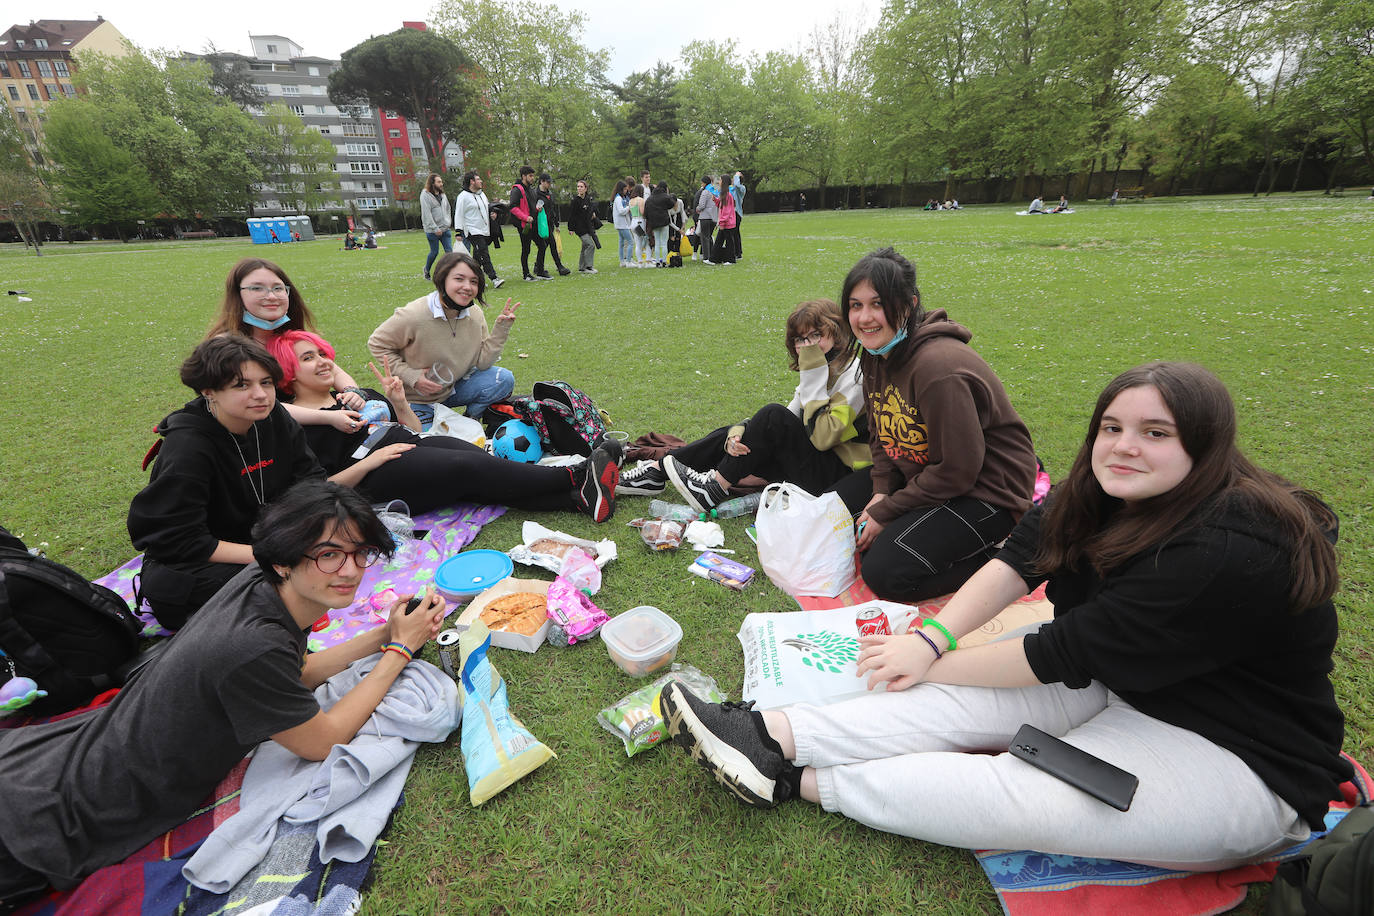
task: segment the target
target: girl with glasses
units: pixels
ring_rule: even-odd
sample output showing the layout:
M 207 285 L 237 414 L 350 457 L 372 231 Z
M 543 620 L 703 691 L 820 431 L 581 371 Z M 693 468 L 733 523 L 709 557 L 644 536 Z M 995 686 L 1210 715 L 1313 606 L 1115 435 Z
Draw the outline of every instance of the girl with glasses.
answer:
M 186 819 L 244 756 L 269 739 L 305 760 L 323 760 L 335 745 L 350 743 L 405 671 L 406 689 L 391 706 L 412 708 L 414 738 L 442 741 L 459 720 L 453 683 L 427 666 L 406 667 L 440 628 L 446 603 L 430 594 L 409 614 L 404 597 L 390 609 L 388 622 L 339 646 L 307 655 L 307 632 L 326 611 L 351 605 L 365 565 L 389 552 L 392 539 L 364 498 L 351 489 L 318 479 L 292 486 L 269 505 L 244 541 L 252 541 L 251 564 L 225 586 L 106 707 L 58 721 L 0 732 L 0 808 L 7 813 L 0 827 L 0 901 L 11 904 L 50 885 L 68 890 L 96 870 L 122 860 Z M 353 683 L 325 710 L 314 690 L 359 659 L 374 658 L 346 675 Z
M 870 462 L 864 409 L 862 376 L 850 350 L 852 335 L 841 319 L 839 307 L 829 300 L 812 300 L 799 304 L 787 318 L 785 342 L 791 369 L 801 376 L 790 404 L 769 404 L 739 424 L 718 429 L 699 440 L 669 451 L 660 462 L 647 462 L 623 474 L 618 492 L 623 495 L 659 495 L 670 481 L 689 504 L 699 512 L 706 512 L 727 499 L 733 486 L 787 480 L 816 495 Z
M 294 286 L 282 268 L 270 261 L 259 258 L 246 258 L 239 261 L 227 276 L 219 313 L 206 335 L 206 339 L 223 334 L 247 336 L 266 346 L 274 337 L 288 330 L 315 330 L 315 321 L 299 289 Z M 287 412 L 302 426 L 329 424 L 340 430 L 356 429 L 361 421 L 360 411 L 365 401 L 352 377 L 340 369 L 339 380 L 343 412 L 324 413 L 287 404 Z

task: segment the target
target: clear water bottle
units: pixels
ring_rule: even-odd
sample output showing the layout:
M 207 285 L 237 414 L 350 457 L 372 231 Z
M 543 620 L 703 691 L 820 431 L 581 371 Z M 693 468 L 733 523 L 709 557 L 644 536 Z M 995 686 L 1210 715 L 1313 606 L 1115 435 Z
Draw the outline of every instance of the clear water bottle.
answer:
M 650 504 L 650 513 L 653 517 L 681 521 L 688 521 L 697 520 L 699 513 L 689 506 L 681 504 L 671 503 L 661 499 L 653 499 Z
M 752 493 L 741 497 L 736 497 L 721 503 L 709 512 L 700 514 L 702 519 L 724 519 L 755 513 L 761 499 L 761 493 Z

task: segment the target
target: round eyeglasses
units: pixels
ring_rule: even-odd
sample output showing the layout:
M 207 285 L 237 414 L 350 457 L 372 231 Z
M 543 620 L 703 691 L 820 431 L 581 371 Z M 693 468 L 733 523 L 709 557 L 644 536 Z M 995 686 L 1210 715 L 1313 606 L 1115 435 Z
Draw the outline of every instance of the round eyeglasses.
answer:
M 240 290 L 256 296 L 283 296 L 289 294 L 291 287 L 287 285 L 281 285 L 265 286 L 256 285 L 240 286 Z
M 313 560 L 320 572 L 328 575 L 338 572 L 344 564 L 346 558 L 351 556 L 355 565 L 359 568 L 367 568 L 375 564 L 381 556 L 381 551 L 374 547 L 362 547 L 352 551 L 348 551 L 340 549 L 326 549 L 313 556 L 306 555 L 308 559 Z

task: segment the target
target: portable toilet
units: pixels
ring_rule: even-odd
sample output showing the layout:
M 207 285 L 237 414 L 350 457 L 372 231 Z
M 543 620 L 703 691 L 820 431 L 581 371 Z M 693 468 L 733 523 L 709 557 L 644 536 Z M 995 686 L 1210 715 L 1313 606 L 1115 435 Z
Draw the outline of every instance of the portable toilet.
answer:
M 252 240 L 254 244 L 267 244 L 271 242 L 270 236 L 267 230 L 267 223 L 270 221 L 260 218 L 249 218 L 246 222 Z
M 308 216 L 301 215 L 286 218 L 291 230 L 298 234 L 301 241 L 315 240 L 312 224 Z

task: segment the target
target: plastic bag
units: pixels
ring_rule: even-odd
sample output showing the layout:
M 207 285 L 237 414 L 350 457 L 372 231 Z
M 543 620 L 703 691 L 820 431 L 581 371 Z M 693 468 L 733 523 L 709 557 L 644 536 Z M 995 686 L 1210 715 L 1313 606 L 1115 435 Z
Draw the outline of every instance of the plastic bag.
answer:
M 662 689 L 672 681 L 678 681 L 700 698 L 709 702 L 723 702 L 728 698 L 719 690 L 715 680 L 689 665 L 674 663 L 670 671 L 599 712 L 596 719 L 602 728 L 622 739 L 627 757 L 631 757 L 663 741 L 669 735 L 658 703 Z
M 484 448 L 487 442 L 484 428 L 480 422 L 440 403 L 432 405 L 434 412 L 433 421 L 426 434 L 431 436 L 442 435 L 460 439 Z
M 478 619 L 460 636 L 461 668 L 459 686 L 463 706 L 461 749 L 468 778 L 472 806 L 478 806 L 555 756 L 548 747 L 536 739 L 509 711 L 506 684 L 487 657 L 491 642 L 489 629 Z
M 589 597 L 560 575 L 549 586 L 547 596 L 547 616 L 552 623 L 545 638 L 550 645 L 566 647 L 590 639 L 595 636 L 609 619 L 609 615 L 593 603 Z
M 562 565 L 558 575 L 565 580 L 576 590 L 585 590 L 588 595 L 595 595 L 600 589 L 602 582 L 601 570 L 591 556 L 579 547 L 572 547 L 564 556 Z
M 816 497 L 791 483 L 770 484 L 763 492 L 756 521 L 758 553 L 762 567 L 774 584 L 790 595 L 834 597 L 848 588 L 855 578 L 855 538 L 852 518 L 838 494 L 832 492 Z

